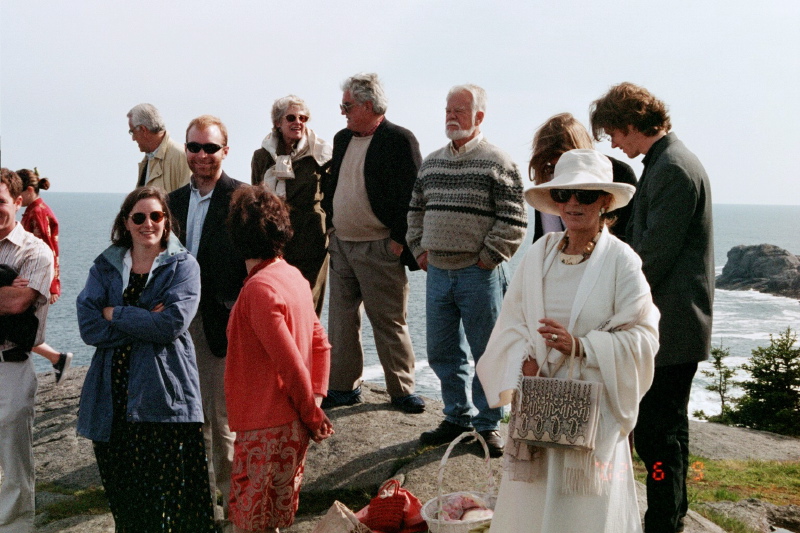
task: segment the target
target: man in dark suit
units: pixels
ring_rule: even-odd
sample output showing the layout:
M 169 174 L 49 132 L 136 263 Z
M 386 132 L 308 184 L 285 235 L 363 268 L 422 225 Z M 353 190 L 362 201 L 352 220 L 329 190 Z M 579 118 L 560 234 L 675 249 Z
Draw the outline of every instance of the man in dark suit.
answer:
M 591 121 L 595 139 L 609 134 L 613 148 L 620 148 L 630 159 L 644 154 L 644 168 L 633 202 L 633 209 L 627 229 L 627 241 L 642 258 L 644 273 L 651 287 L 654 302 L 661 312 L 659 348 L 653 384 L 640 403 L 638 420 L 634 432 L 635 447 L 648 469 L 647 487 L 648 507 L 645 517 L 645 533 L 683 531 L 683 520 L 688 508 L 685 484 L 688 466 L 688 404 L 692 380 L 699 362 L 709 357 L 714 289 L 712 206 L 709 180 L 701 163 L 670 130 L 671 124 L 665 105 L 645 89 L 630 83 L 621 83 L 592 104 Z
M 179 239 L 196 258 L 201 268 L 201 298 L 199 311 L 189 327 L 196 353 L 205 421 L 203 429 L 208 457 L 210 489 L 216 503 L 216 491 L 220 491 L 224 508 L 227 509 L 235 435 L 229 430 L 224 390 L 224 375 L 227 344 L 226 332 L 228 317 L 246 276 L 245 263 L 233 246 L 226 225 L 231 195 L 234 190 L 244 184 L 227 176 L 222 169 L 222 162 L 228 152 L 226 127 L 216 116 L 204 115 L 192 120 L 187 129 L 185 151 L 192 175 L 188 184 L 169 194 L 169 206 L 179 225 Z M 224 511 L 215 505 L 215 518 L 222 521 Z
M 410 198 L 421 160 L 418 143 L 412 132 L 385 120 L 386 98 L 377 74 L 358 74 L 343 82 L 342 114 L 347 117 L 347 127 L 335 136 L 329 185 L 323 202 L 330 230 L 330 294 L 328 335 L 332 346 L 329 392 L 323 403 L 324 408 L 361 402 L 360 386 L 363 368 L 363 349 L 361 343 L 361 309 L 365 308 L 373 328 L 377 352 L 384 370 L 387 389 L 393 405 L 406 412 L 417 413 L 425 410 L 424 400 L 414 393 L 415 358 L 406 321 L 408 286 L 405 265 L 414 270 L 419 268 L 406 245 L 407 215 Z

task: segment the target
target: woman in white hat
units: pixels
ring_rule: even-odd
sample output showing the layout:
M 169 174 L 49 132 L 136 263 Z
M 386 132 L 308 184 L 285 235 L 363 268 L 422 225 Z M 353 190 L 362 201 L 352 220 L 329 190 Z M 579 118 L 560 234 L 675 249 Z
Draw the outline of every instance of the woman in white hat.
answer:
M 612 181 L 612 165 L 607 157 L 591 149 L 580 149 L 564 152 L 555 166 L 553 179 L 526 190 L 526 199 L 535 209 L 562 217 L 567 230 L 563 232 L 549 233 L 532 245 L 518 268 L 504 300 L 503 307 L 477 371 L 492 408 L 512 403 L 512 419 L 517 405 L 511 401 L 523 375 L 567 378 L 569 364 L 558 364 L 575 353 L 579 379 L 602 383 L 599 405 L 600 416 L 594 449 L 536 447 L 511 437 L 506 445 L 503 477 L 491 529 L 495 532 L 552 532 L 579 531 L 583 533 L 642 532 L 627 436 L 636 423 L 639 402 L 652 381 L 655 354 L 658 348 L 658 311 L 651 300 L 650 289 L 641 270 L 641 261 L 632 249 L 607 231 L 604 214 L 629 202 L 635 187 Z

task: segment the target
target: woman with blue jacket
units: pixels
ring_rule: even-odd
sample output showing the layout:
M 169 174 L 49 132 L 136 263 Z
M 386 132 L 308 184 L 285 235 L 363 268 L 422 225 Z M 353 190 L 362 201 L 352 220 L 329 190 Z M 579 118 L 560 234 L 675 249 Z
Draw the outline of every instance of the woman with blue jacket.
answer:
M 214 530 L 212 499 L 209 491 L 205 449 L 201 428 L 203 419 L 196 362 L 188 327 L 199 306 L 200 272 L 196 261 L 172 233 L 173 221 L 162 189 L 142 186 L 127 195 L 112 227 L 112 245 L 96 259 L 77 302 L 80 333 L 86 343 L 97 347 L 84 383 L 78 419 L 78 433 L 92 440 L 103 484 L 118 532 L 197 532 Z

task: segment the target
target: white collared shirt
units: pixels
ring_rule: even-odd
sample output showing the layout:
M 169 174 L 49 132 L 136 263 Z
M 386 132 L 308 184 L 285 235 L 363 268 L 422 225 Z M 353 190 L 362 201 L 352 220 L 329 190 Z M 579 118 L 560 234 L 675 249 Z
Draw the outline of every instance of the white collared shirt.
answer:
M 457 149 L 452 141 L 450 144 L 450 148 L 452 155 L 458 155 L 465 154 L 473 149 L 482 141 L 484 137 L 482 133 L 478 133 L 478 135 Z

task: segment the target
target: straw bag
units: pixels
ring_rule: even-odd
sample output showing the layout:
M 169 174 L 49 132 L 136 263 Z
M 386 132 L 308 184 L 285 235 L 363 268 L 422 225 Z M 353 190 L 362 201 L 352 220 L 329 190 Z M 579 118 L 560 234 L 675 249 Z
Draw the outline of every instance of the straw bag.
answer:
M 359 521 L 351 510 L 337 500 L 319 522 L 318 522 L 311 533 L 371 533 L 370 529 Z
M 575 358 L 576 342 L 573 335 L 571 354 L 569 358 L 569 369 L 568 378 L 539 377 L 541 366 L 536 376 L 523 376 L 520 390 L 515 392 L 515 409 L 509 423 L 509 435 L 514 439 L 523 441 L 533 446 L 569 448 L 585 451 L 594 451 L 597 430 L 599 422 L 599 401 L 603 388 L 601 383 L 572 379 Z M 566 359 L 564 355 L 552 375 L 556 373 Z
M 422 509 L 421 513 L 428 525 L 430 533 L 467 533 L 473 529 L 491 522 L 491 517 L 474 518 L 465 520 L 447 520 L 443 518 L 443 508 L 446 501 L 456 498 L 470 498 L 485 503 L 488 509 L 493 510 L 497 500 L 494 475 L 491 466 L 490 457 L 488 448 L 482 436 L 475 431 L 463 433 L 452 441 L 441 460 L 438 472 L 438 496 L 426 502 Z M 484 460 L 487 470 L 487 483 L 486 492 L 470 491 L 463 491 L 442 495 L 442 484 L 445 466 L 451 452 L 457 443 L 468 437 L 474 437 L 482 444 L 485 455 Z

